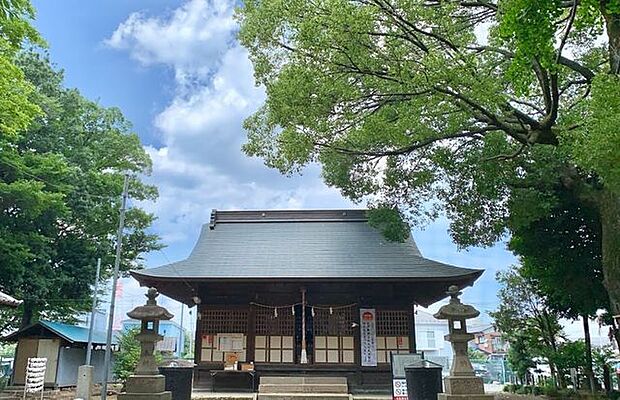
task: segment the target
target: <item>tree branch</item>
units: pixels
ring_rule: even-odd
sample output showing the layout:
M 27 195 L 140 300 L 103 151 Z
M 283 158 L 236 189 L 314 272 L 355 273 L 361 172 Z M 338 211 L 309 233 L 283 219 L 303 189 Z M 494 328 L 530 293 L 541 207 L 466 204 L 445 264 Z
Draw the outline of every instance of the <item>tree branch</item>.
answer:
M 565 45 L 567 41 L 574 22 L 576 16 L 577 6 L 578 5 L 577 0 L 573 0 L 573 5 L 571 9 L 570 14 L 564 34 L 559 47 L 556 59 L 556 63 L 560 63 L 559 62 L 562 56 L 562 52 Z
M 442 136 L 438 137 L 430 138 L 416 142 L 404 147 L 392 150 L 374 151 L 370 151 L 358 150 L 336 146 L 328 143 L 314 142 L 314 145 L 318 147 L 328 148 L 343 154 L 362 156 L 369 156 L 374 158 L 379 157 L 392 156 L 406 154 L 440 141 L 468 137 L 476 137 L 498 129 L 494 127 L 486 127 L 475 130 L 470 130 Z
M 491 157 L 489 157 L 482 160 L 485 161 L 495 161 L 499 160 L 504 161 L 513 159 L 523 153 L 523 151 L 529 146 L 526 144 L 522 144 L 514 153 L 510 154 L 502 154 Z

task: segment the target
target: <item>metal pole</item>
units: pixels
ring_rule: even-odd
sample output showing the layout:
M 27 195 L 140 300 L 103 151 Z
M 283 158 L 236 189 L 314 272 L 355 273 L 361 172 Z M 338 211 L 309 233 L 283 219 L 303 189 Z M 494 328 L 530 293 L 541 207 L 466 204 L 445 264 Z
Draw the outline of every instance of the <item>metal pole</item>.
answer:
M 184 303 L 181 303 L 181 307 L 180 326 L 181 326 L 179 340 L 179 345 L 178 358 L 180 358 L 183 356 L 184 348 L 184 344 L 185 340 L 184 333 Z
M 97 304 L 97 300 L 98 284 L 100 276 L 101 258 L 97 259 L 96 277 L 94 287 L 93 300 L 90 320 L 89 325 L 89 331 L 87 348 L 86 355 L 86 360 L 85 364 L 90 366 L 91 362 L 92 348 L 92 343 L 94 326 L 94 322 Z
M 129 175 L 125 173 L 121 210 L 120 208 L 119 224 L 117 234 L 116 252 L 115 259 L 111 298 L 108 321 L 106 347 L 105 354 L 102 386 L 101 391 L 101 400 L 106 400 L 107 396 L 107 384 L 111 358 L 111 345 L 113 324 L 115 308 L 116 288 L 118 279 L 122 245 L 122 239 L 124 226 L 126 202 L 128 195 L 128 189 Z

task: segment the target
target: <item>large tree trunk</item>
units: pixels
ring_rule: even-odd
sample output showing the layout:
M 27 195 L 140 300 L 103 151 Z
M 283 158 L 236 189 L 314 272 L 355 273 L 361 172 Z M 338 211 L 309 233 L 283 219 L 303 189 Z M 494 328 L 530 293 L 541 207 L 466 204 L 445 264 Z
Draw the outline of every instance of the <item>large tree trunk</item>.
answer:
M 586 349 L 586 358 L 585 373 L 588 378 L 589 386 L 592 393 L 596 391 L 597 387 L 597 383 L 593 371 L 592 352 L 591 339 L 589 329 L 589 315 L 582 315 L 581 317 L 583 321 L 584 336 Z
M 604 283 L 609 295 L 610 304 L 612 316 L 620 315 L 620 197 L 616 194 L 608 190 L 603 189 L 600 193 L 598 200 L 598 206 L 601 217 L 602 233 L 602 258 L 604 279 Z
M 27 327 L 28 325 L 32 324 L 34 317 L 35 312 L 34 308 L 34 304 L 33 304 L 27 300 L 25 300 L 23 304 L 23 312 L 21 322 L 21 328 Z
M 608 47 L 610 62 L 610 72 L 613 74 L 620 74 L 620 14 L 610 13 L 605 4 L 601 6 L 601 11 L 605 20 L 607 34 L 609 42 Z

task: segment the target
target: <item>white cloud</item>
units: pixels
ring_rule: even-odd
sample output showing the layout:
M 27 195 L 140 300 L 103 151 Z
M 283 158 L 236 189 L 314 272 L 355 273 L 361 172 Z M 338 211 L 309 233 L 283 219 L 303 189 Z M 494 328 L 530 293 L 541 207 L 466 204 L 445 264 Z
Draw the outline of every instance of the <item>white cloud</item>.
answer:
M 244 208 L 269 208 L 336 207 L 349 205 L 336 190 L 327 188 L 320 179 L 318 168 L 310 168 L 303 177 L 287 178 L 263 166 L 260 160 L 247 158 L 240 150 L 246 137 L 241 124 L 265 99 L 264 89 L 255 86 L 252 66 L 246 51 L 235 40 L 237 26 L 233 17 L 235 2 L 223 0 L 190 0 L 166 16 L 149 17 L 143 13 L 131 14 L 104 43 L 111 48 L 127 52 L 143 66 L 164 65 L 174 70 L 175 96 L 164 110 L 159 113 L 153 122 L 162 146 L 145 148 L 153 160 L 153 176 L 149 179 L 159 187 L 160 197 L 156 203 L 141 205 L 159 216 L 155 228 L 166 244 L 193 243 L 201 224 L 208 221 L 211 208 L 225 209 Z
M 144 65 L 163 64 L 174 67 L 177 80 L 186 84 L 198 78 L 202 78 L 209 75 L 235 40 L 236 24 L 233 17 L 234 2 L 223 0 L 192 0 L 173 11 L 170 15 L 162 17 L 148 17 L 142 13 L 132 13 L 105 42 L 109 47 L 129 51 L 132 57 Z

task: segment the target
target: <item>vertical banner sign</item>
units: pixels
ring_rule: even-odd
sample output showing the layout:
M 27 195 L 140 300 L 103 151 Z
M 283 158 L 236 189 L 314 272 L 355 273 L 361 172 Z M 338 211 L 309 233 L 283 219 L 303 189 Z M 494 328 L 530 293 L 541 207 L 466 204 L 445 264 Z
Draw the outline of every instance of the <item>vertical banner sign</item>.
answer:
M 361 333 L 360 337 L 361 341 L 361 366 L 377 366 L 376 337 L 376 314 L 375 309 L 360 309 L 360 325 Z

